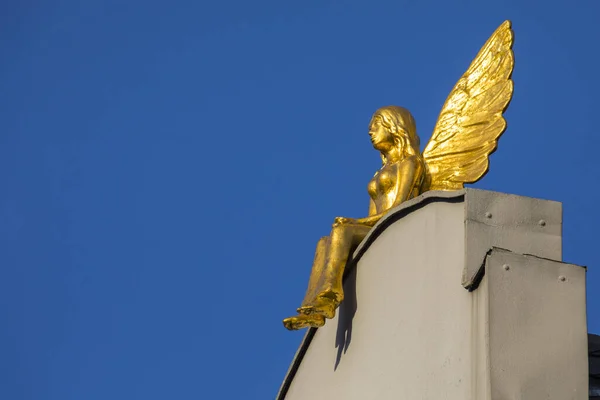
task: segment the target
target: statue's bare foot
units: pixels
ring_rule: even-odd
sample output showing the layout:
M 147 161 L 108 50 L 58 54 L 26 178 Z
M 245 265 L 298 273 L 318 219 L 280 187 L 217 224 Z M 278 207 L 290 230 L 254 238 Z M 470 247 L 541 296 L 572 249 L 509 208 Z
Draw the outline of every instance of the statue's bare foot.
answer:
M 335 310 L 338 305 L 335 301 L 328 297 L 319 296 L 312 304 L 300 307 L 297 310 L 299 314 L 310 315 L 320 315 L 326 318 L 330 319 L 334 318 L 335 314 Z
M 308 327 L 316 327 L 314 328 L 322 327 L 325 323 L 325 317 L 321 315 L 317 314 L 311 315 L 299 315 L 292 317 L 287 318 L 283 320 L 284 327 L 290 330 L 297 330 L 302 329 Z

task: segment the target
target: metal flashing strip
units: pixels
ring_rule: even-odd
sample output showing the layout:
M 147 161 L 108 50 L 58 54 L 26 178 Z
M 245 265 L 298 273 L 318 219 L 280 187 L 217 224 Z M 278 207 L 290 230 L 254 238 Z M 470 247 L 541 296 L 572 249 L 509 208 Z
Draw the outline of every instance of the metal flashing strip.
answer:
M 558 202 L 502 193 L 472 189 L 466 189 L 465 200 L 465 263 L 462 279 L 462 286 L 471 291 L 477 282 L 482 260 L 491 247 L 496 247 L 504 248 L 522 254 L 529 254 L 558 261 L 562 260 L 562 204 Z
M 300 346 L 295 355 L 291 365 L 280 388 L 276 398 L 278 400 L 283 400 L 287 393 L 294 377 L 307 350 L 318 328 L 309 328 L 306 333 L 302 341 Z

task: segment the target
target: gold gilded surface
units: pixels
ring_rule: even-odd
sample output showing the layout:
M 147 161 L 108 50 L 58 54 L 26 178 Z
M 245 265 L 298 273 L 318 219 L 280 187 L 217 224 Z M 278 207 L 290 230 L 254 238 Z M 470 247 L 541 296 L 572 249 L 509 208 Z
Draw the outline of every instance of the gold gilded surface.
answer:
M 510 21 L 504 21 L 483 46 L 467 70 L 455 85 L 443 106 L 430 140 L 422 153 L 414 119 L 407 109 L 396 106 L 382 107 L 374 113 L 369 126 L 369 134 L 373 147 L 380 152 L 383 165 L 368 184 L 367 189 L 371 199 L 367 217 L 358 219 L 339 217 L 335 218 L 330 235 L 319 240 L 316 251 L 307 291 L 301 306 L 297 310 L 298 314 L 283 321 L 285 327 L 290 330 L 323 326 L 326 319 L 332 319 L 344 296 L 342 282 L 345 265 L 352 252 L 371 228 L 388 210 L 428 190 L 459 190 L 466 183 L 474 183 L 486 174 L 489 165 L 488 157 L 496 148 L 498 139 L 506 127 L 506 122 L 502 115 L 511 100 L 514 82 L 510 79 L 514 64 L 512 48 L 513 36 Z

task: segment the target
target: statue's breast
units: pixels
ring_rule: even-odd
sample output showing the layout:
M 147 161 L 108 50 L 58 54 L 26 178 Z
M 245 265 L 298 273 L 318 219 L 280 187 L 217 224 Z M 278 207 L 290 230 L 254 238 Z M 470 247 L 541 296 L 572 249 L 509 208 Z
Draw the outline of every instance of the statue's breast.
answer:
M 391 166 L 387 166 L 376 173 L 372 180 L 368 183 L 367 189 L 370 196 L 375 200 L 380 196 L 387 194 L 390 190 L 394 188 L 396 184 L 396 177 L 397 173 L 395 164 Z
M 376 199 L 377 195 L 377 183 L 375 177 L 368 183 L 367 188 L 367 190 L 369 194 L 372 199 Z

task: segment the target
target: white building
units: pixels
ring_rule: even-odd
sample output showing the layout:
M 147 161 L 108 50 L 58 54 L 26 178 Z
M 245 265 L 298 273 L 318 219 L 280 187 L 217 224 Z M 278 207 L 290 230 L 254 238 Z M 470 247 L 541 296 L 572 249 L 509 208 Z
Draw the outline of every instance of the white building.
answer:
M 278 399 L 343 400 L 433 399 L 512 400 L 582 400 L 600 393 L 598 381 L 593 374 L 588 387 L 588 347 L 585 300 L 585 268 L 561 262 L 562 206 L 557 202 L 471 189 L 455 192 L 427 192 L 390 211 L 374 228 L 355 252 L 344 281 L 345 298 L 336 317 L 321 328 L 308 331 L 281 387 Z M 596 336 L 590 342 L 592 374 L 600 370 L 594 361 L 600 342 Z

